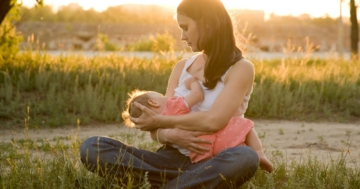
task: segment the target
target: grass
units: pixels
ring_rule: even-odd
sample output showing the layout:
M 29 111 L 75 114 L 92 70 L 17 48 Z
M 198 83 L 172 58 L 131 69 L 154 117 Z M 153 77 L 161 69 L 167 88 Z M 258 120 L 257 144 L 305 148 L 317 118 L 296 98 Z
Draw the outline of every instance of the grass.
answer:
M 282 118 L 293 120 L 319 120 L 344 121 L 349 120 L 353 117 L 360 117 L 359 103 L 360 93 L 360 68 L 359 63 L 355 61 L 335 60 L 329 59 L 325 60 L 287 59 L 282 60 L 274 60 L 266 62 L 255 62 L 256 74 L 256 80 L 255 91 L 253 94 L 250 108 L 248 113 L 250 117 L 260 117 L 264 116 L 268 118 Z
M 67 125 L 80 125 L 121 122 L 121 114 L 128 92 L 136 88 L 156 91 L 164 93 L 168 78 L 173 67 L 180 57 L 163 57 L 157 54 L 151 59 L 131 58 L 114 56 L 88 58 L 80 56 L 64 56 L 54 57 L 44 54 L 26 52 L 9 59 L 0 59 L 0 128 L 21 127 L 25 125 L 24 138 L 0 143 L 0 188 L 73 188 L 77 185 L 84 188 L 150 188 L 146 181 L 137 185 L 131 181 L 124 185 L 101 178 L 87 171 L 79 162 L 79 146 L 82 140 L 75 134 L 71 136 L 48 139 L 30 139 L 26 134 L 29 128 L 57 127 Z M 360 118 L 360 67 L 358 62 L 339 59 L 325 59 L 289 58 L 280 60 L 253 60 L 256 71 L 256 76 L 253 95 L 246 116 L 250 118 L 319 121 L 323 120 L 347 122 Z M 348 151 L 329 162 L 323 162 L 314 157 L 305 158 L 301 161 L 286 160 L 280 150 L 272 152 L 270 159 L 275 165 L 274 174 L 267 174 L 259 170 L 251 180 L 241 188 L 360 188 L 360 166 L 344 160 L 351 155 Z M 139 143 L 138 147 L 154 151 L 158 146 L 155 142 L 141 142 L 144 138 L 144 134 L 139 136 L 123 133 L 113 137 L 130 144 Z M 279 135 L 286 135 L 281 128 Z M 258 137 L 266 138 L 265 132 Z M 323 137 L 319 135 L 318 140 L 322 141 Z M 346 135 L 352 134 L 347 130 Z
M 280 135 L 284 135 L 284 133 L 283 128 L 282 130 L 280 127 L 279 132 Z
M 46 54 L 25 52 L 10 59 L 0 59 L 0 120 L 2 127 L 22 126 L 27 115 L 32 116 L 28 121 L 31 127 L 56 127 L 66 125 L 75 124 L 80 120 L 82 125 L 98 123 L 113 123 L 122 121 L 121 115 L 128 92 L 136 88 L 164 93 L 168 78 L 174 65 L 182 57 L 156 55 L 151 59 L 122 57 L 111 55 L 105 57 L 99 56 L 91 58 L 80 56 L 50 56 Z M 280 119 L 314 121 L 325 121 L 350 122 L 360 118 L 360 67 L 358 62 L 344 59 L 326 59 L 289 58 L 280 60 L 252 60 L 256 70 L 256 75 L 254 89 L 246 116 L 255 119 Z
M 246 184 L 243 188 L 304 188 L 315 188 L 313 189 L 322 188 L 334 188 L 332 189 L 341 188 L 358 188 L 360 185 L 359 175 L 360 173 L 358 168 L 356 169 L 349 168 L 344 161 L 345 155 L 340 157 L 332 162 L 327 164 L 319 160 L 315 157 L 307 159 L 302 162 L 295 161 L 291 161 L 287 163 L 283 161 L 277 162 L 276 169 L 273 174 L 269 175 L 262 172 L 257 172 L 256 176 L 252 180 Z
M 79 161 L 79 147 L 83 139 L 79 139 L 77 133 L 64 137 L 59 137 L 51 139 L 31 139 L 27 137 L 27 129 L 25 129 L 24 139 L 14 139 L 10 142 L 4 142 L 0 143 L 0 181 L 0 188 L 8 189 L 25 188 L 76 188 L 75 186 L 82 188 L 140 188 L 147 189 L 151 187 L 145 179 L 142 183 L 136 183 L 131 182 L 125 183 L 100 177 L 86 170 Z M 272 174 L 267 174 L 259 169 L 254 177 L 241 188 L 265 188 L 263 189 L 276 188 L 282 189 L 289 188 L 293 189 L 324 188 L 341 189 L 345 188 L 352 189 L 360 188 L 360 167 L 353 162 L 345 161 L 346 157 L 350 156 L 350 152 L 346 152 L 336 158 L 331 157 L 331 161 L 322 161 L 313 156 L 305 157 L 301 161 L 287 160 L 280 151 L 274 151 L 270 157 L 276 168 Z M 135 141 L 139 147 L 153 151 L 160 146 L 154 142 L 144 141 L 144 133 L 137 134 L 124 133 L 111 136 L 136 146 Z
M 67 137 L 45 138 L 28 138 L 28 129 L 51 127 L 60 127 L 66 125 L 84 125 L 100 123 L 118 123 L 122 121 L 120 117 L 128 92 L 136 88 L 164 93 L 168 78 L 174 65 L 182 57 L 156 55 L 151 59 L 121 57 L 113 55 L 103 57 L 99 56 L 91 58 L 80 56 L 50 56 L 45 54 L 26 52 L 4 59 L 0 51 L 0 129 L 25 126 L 23 138 L 14 138 L 10 141 L 0 143 L 0 188 L 8 189 L 19 188 L 74 188 L 78 186 L 82 188 L 151 188 L 145 178 L 143 183 L 134 183 L 129 175 L 127 184 L 101 178 L 85 169 L 79 161 L 79 147 L 82 140 L 76 133 Z M 338 59 L 312 59 L 304 56 L 300 58 L 288 58 L 273 60 L 251 60 L 254 64 L 256 72 L 254 90 L 246 117 L 265 119 L 280 119 L 312 121 L 333 121 L 348 122 L 360 118 L 360 67 L 357 61 Z M 276 150 L 271 152 L 268 156 L 274 164 L 275 170 L 273 174 L 267 174 L 259 169 L 254 177 L 241 188 L 293 188 L 298 189 L 341 188 L 360 189 L 360 168 L 348 150 L 336 158 L 330 157 L 330 161 L 323 161 L 314 156 L 304 157 L 298 161 L 286 159 L 286 155 L 277 146 L 273 146 Z M 144 141 L 145 134 L 118 133 L 111 136 L 129 144 L 152 151 L 159 147 L 157 143 Z M 351 145 L 350 135 L 360 135 L 346 130 L 344 134 L 350 139 L 339 141 L 347 145 Z M 322 135 L 318 135 L 318 143 L 327 145 Z M 289 133 L 280 128 L 277 134 L 285 136 Z M 266 132 L 258 133 L 261 139 L 268 137 Z M 149 46 L 149 49 L 157 50 L 145 41 L 142 45 Z M 304 128 L 296 133 L 306 132 Z M 315 131 L 310 127 L 309 132 Z M 158 45 L 164 44 L 160 40 Z M 354 161 L 347 161 L 349 157 Z
M 79 56 L 67 56 L 53 57 L 37 54 L 25 53 L 12 60 L 0 60 L 0 120 L 11 121 L 11 125 L 23 125 L 23 121 L 29 113 L 32 119 L 28 121 L 33 125 L 40 127 L 44 125 L 51 126 L 58 126 L 70 124 L 76 124 L 79 118 L 82 124 L 86 124 L 100 122 L 108 123 L 121 121 L 121 114 L 128 92 L 136 88 L 164 92 L 167 82 L 167 78 L 176 59 L 166 61 L 155 57 L 151 60 L 134 58 L 116 57 L 117 56 L 88 58 Z

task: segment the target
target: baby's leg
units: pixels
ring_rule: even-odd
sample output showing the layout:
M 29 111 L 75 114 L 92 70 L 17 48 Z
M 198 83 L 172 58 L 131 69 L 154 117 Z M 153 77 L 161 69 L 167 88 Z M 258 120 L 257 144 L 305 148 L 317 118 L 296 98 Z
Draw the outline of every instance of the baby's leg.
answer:
M 273 166 L 269 159 L 267 158 L 263 152 L 261 142 L 255 130 L 253 128 L 247 135 L 246 137 L 245 144 L 255 150 L 259 157 L 260 165 L 261 169 L 264 170 L 268 171 L 270 174 L 273 170 Z

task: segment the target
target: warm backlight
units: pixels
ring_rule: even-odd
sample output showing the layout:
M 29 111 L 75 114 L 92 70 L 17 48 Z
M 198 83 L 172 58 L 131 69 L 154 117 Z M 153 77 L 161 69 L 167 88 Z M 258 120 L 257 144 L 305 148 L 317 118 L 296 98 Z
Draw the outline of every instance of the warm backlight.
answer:
M 266 14 L 274 13 L 277 15 L 290 15 L 297 16 L 306 13 L 314 17 L 320 17 L 326 15 L 326 14 L 332 17 L 338 17 L 340 10 L 340 0 L 221 0 L 227 8 L 251 9 L 256 10 L 264 10 Z M 98 11 L 103 11 L 109 6 L 114 6 L 124 4 L 151 4 L 162 5 L 170 7 L 175 7 L 182 0 L 103 0 L 99 1 L 79 0 L 45 0 L 45 4 L 53 5 L 55 9 L 62 5 L 67 5 L 70 3 L 77 3 L 85 9 L 93 8 Z M 18 0 L 23 2 L 24 5 L 29 6 L 33 6 L 36 1 L 34 0 Z M 343 3 L 343 15 L 348 16 L 348 3 Z

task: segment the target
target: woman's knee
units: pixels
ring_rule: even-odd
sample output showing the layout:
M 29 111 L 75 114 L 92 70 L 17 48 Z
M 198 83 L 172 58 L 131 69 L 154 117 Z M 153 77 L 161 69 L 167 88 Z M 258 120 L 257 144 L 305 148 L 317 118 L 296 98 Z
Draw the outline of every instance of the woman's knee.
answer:
M 125 148 L 126 145 L 122 143 L 123 142 L 108 137 L 98 136 L 92 136 L 83 141 L 83 142 L 80 147 L 80 155 L 81 159 L 84 163 L 85 159 L 88 163 L 89 160 L 90 162 L 94 160 L 101 155 L 104 155 L 103 152 L 108 152 L 110 148 L 111 149 L 115 149 L 117 150 L 121 148 Z
M 243 160 L 244 161 L 248 164 L 252 166 L 253 166 L 257 167 L 259 162 L 259 158 L 256 152 L 251 148 L 247 146 L 238 146 L 231 149 L 233 152 L 235 157 L 236 157 Z
M 228 167 L 235 173 L 240 171 L 243 172 L 256 172 L 259 163 L 259 159 L 257 154 L 252 148 L 245 146 L 239 146 L 231 148 L 230 148 L 220 153 L 219 156 L 220 158 L 224 158 L 226 159 L 228 163 Z
M 97 143 L 98 145 L 100 141 L 100 137 L 98 136 L 92 136 L 83 141 L 80 147 L 80 157 L 82 162 L 84 163 L 88 163 L 89 159 L 92 155 L 96 149 Z
M 80 147 L 80 154 L 83 154 L 90 149 L 91 149 L 92 145 L 93 147 L 95 142 L 96 143 L 99 139 L 99 137 L 97 136 L 92 136 L 88 138 L 83 141 Z

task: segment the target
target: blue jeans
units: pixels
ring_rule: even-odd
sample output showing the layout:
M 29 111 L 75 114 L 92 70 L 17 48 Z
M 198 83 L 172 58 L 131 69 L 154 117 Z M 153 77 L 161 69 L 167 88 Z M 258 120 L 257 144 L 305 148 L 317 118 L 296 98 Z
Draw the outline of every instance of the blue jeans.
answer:
M 254 175 L 257 169 L 259 160 L 257 155 L 254 150 L 246 146 L 240 146 L 231 148 L 223 151 L 216 156 L 208 160 L 192 164 L 189 158 L 180 153 L 176 148 L 166 145 L 155 152 L 139 149 L 125 144 L 117 140 L 111 138 L 98 136 L 94 136 L 85 140 L 80 148 L 81 161 L 87 169 L 102 176 L 112 176 L 121 179 L 125 182 L 130 178 L 136 183 L 141 183 L 145 178 L 145 174 L 147 171 L 147 178 L 153 188 L 169 188 L 173 189 L 192 188 L 228 188 L 242 185 Z

